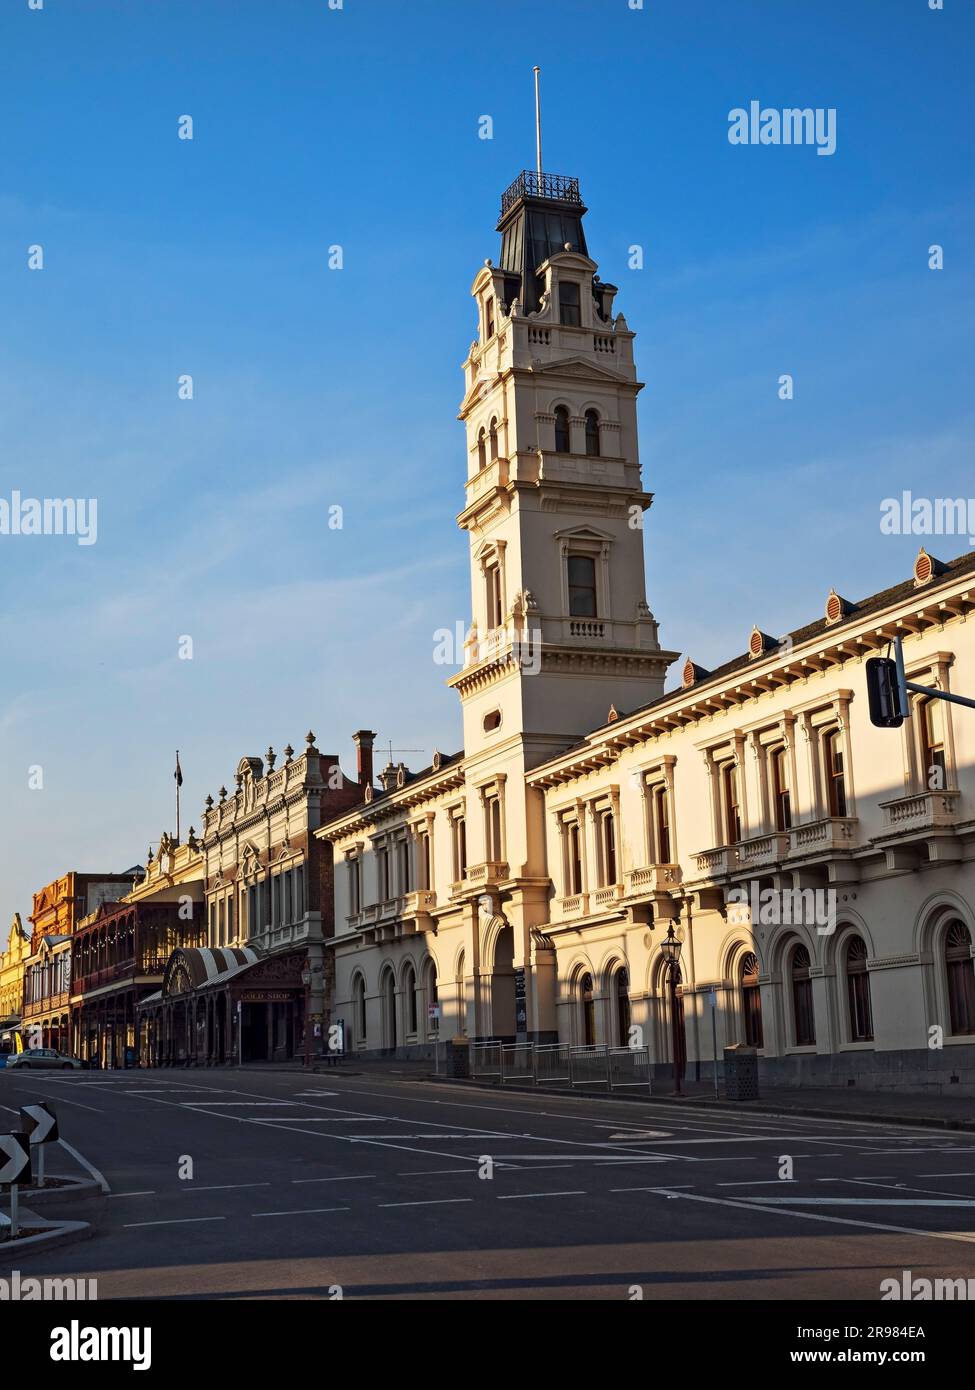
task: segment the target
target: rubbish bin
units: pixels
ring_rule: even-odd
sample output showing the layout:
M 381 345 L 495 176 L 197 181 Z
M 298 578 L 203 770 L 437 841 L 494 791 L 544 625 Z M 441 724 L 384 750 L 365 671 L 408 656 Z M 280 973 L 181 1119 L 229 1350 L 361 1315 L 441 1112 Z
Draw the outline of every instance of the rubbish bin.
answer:
M 467 1079 L 470 1075 L 469 1041 L 463 1036 L 454 1036 L 447 1047 L 446 1058 L 446 1076 L 457 1079 Z
M 759 1099 L 758 1078 L 758 1057 L 756 1049 L 742 1044 L 736 1044 L 724 1047 L 724 1084 L 725 1098 L 730 1101 L 744 1101 Z

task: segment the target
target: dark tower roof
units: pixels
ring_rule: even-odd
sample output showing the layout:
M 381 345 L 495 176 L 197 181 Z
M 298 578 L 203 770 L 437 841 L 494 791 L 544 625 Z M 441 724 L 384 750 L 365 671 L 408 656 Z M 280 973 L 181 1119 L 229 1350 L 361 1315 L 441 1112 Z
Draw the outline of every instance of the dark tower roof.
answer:
M 505 298 L 508 306 L 518 297 L 523 313 L 536 312 L 544 285 L 536 273 L 539 266 L 551 256 L 564 250 L 567 242 L 571 250 L 589 256 L 582 221 L 587 210 L 582 202 L 577 178 L 524 170 L 502 195 L 500 217 L 497 230 L 502 234 L 501 267 L 505 273 Z

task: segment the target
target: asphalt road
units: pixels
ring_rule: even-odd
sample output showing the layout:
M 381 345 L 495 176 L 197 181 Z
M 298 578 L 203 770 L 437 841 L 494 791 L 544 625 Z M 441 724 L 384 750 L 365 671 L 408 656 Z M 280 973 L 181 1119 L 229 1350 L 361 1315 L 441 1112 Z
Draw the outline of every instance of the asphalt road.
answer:
M 111 1184 L 100 1231 L 93 1239 L 16 1263 L 31 1273 L 97 1277 L 99 1298 L 259 1297 L 282 1298 L 363 1297 L 633 1299 L 879 1299 L 881 1280 L 892 1277 L 975 1278 L 975 1137 L 894 1126 L 750 1114 L 737 1117 L 679 1105 L 477 1090 L 392 1076 L 325 1075 L 224 1070 L 208 1072 L 0 1073 L 0 1105 L 10 1111 L 39 1098 L 56 1106 L 62 1137 Z M 77 1171 L 75 1158 L 49 1149 L 48 1172 Z

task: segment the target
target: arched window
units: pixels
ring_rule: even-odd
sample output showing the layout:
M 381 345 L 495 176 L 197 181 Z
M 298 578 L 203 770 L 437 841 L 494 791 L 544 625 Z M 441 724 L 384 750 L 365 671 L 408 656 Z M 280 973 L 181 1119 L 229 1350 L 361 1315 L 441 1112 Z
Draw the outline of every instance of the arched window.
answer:
M 792 954 L 791 972 L 795 1045 L 799 1047 L 815 1045 L 815 1026 L 812 989 L 810 974 L 811 961 L 807 948 L 801 944 L 796 946 Z
M 585 449 L 587 456 L 600 456 L 600 440 L 599 417 L 595 410 L 590 409 L 585 414 Z
M 759 982 L 759 963 L 756 955 L 751 952 L 743 957 L 740 973 L 745 1043 L 749 1047 L 762 1048 L 764 1044 L 763 1035 L 761 996 Z
M 944 957 L 949 1007 L 950 1030 L 953 1035 L 975 1033 L 975 964 L 971 956 L 971 936 L 967 927 L 959 920 L 955 919 L 948 923 L 944 938 Z
M 497 431 L 498 423 L 496 418 L 492 418 L 490 422 L 489 432 L 490 450 L 490 457 L 493 461 L 498 458 L 498 433 Z
M 416 1035 L 418 1028 L 417 995 L 415 970 L 412 964 L 408 964 L 404 973 L 404 986 L 407 1020 L 407 1033 Z
M 557 406 L 554 413 L 555 419 L 555 451 L 561 453 L 569 453 L 571 449 L 569 410 L 564 406 Z
M 873 1041 L 873 1031 L 869 976 L 867 970 L 867 948 L 861 937 L 855 936 L 848 941 L 845 954 L 850 1032 L 851 1041 Z
M 624 1047 L 629 1045 L 629 1037 L 631 1017 L 629 994 L 628 970 L 624 967 L 617 970 L 615 977 L 616 1010 L 617 1018 L 617 1038 L 619 1046 Z
M 478 461 L 479 470 L 485 468 L 487 463 L 486 442 L 486 435 L 483 426 L 479 430 L 477 439 Z
M 595 1009 L 593 985 L 593 980 L 591 974 L 587 973 L 581 977 L 579 989 L 582 1014 L 582 1040 L 585 1045 L 590 1046 L 595 1044 Z
M 836 817 L 847 817 L 847 802 L 845 769 L 842 745 L 842 734 L 837 728 L 825 734 L 823 746 L 829 815 Z
M 362 976 L 357 974 L 353 988 L 353 1017 L 356 1041 L 365 1043 L 367 1034 L 366 1021 L 366 1001 L 365 984 Z
M 943 790 L 947 785 L 944 733 L 944 714 L 941 701 L 936 698 L 925 698 L 920 705 L 920 726 L 922 745 L 922 782 L 924 790 Z

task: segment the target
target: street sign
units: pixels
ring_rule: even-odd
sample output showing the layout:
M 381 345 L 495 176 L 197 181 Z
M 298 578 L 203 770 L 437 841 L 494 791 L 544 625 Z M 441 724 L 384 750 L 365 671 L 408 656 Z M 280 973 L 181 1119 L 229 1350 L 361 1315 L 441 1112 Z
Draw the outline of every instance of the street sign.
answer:
M 31 1176 L 31 1157 L 29 1137 L 22 1133 L 0 1134 L 0 1186 L 7 1187 L 21 1183 L 29 1183 Z
M 45 1103 L 36 1103 L 21 1107 L 20 1113 L 24 1126 L 24 1130 L 29 1136 L 31 1146 L 57 1141 L 59 1136 L 56 1115 Z

